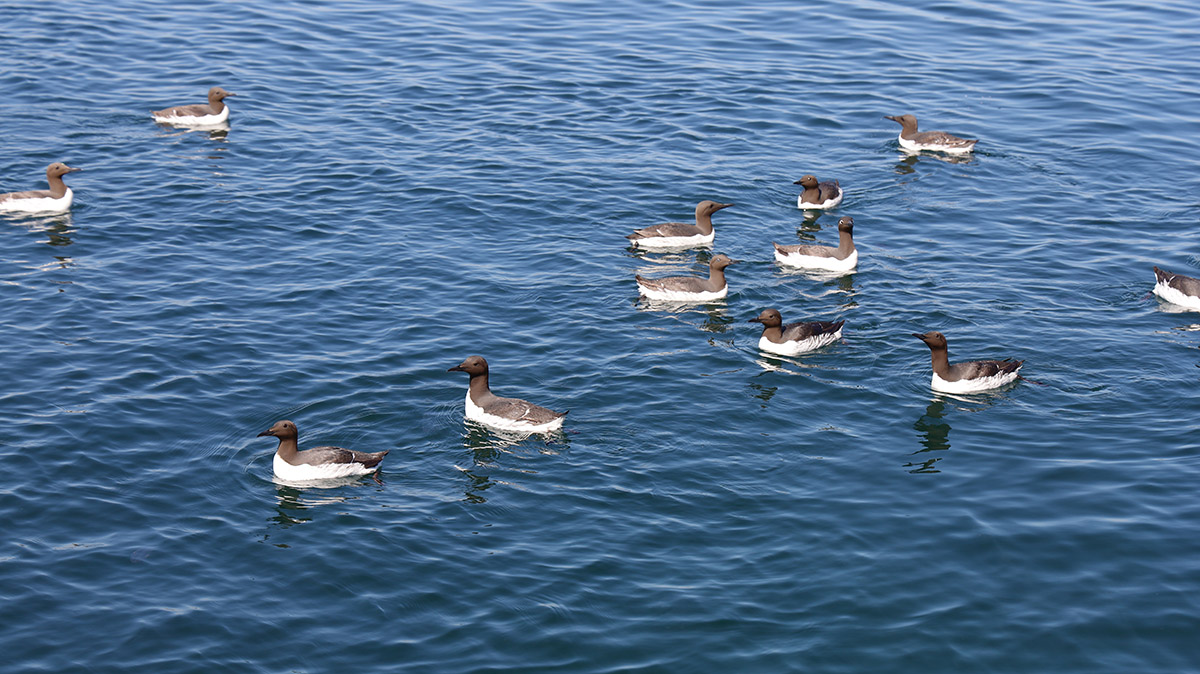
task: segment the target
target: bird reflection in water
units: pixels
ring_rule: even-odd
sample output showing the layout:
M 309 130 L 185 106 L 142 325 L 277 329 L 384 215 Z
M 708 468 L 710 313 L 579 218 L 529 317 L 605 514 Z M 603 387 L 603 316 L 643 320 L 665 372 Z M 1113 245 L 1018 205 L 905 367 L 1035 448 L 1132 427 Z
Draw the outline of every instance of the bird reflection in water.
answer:
M 923 448 L 914 453 L 914 457 L 929 452 L 940 452 L 950 449 L 949 435 L 951 428 L 950 424 L 944 420 L 946 406 L 943 400 L 938 399 L 930 402 L 924 414 L 915 422 L 914 427 L 922 436 L 921 442 Z M 910 473 L 934 473 L 941 472 L 933 466 L 943 457 L 937 456 L 928 456 L 916 461 L 905 464 Z
M 210 140 L 220 142 L 225 142 L 227 141 L 230 128 L 227 122 L 219 126 L 207 129 L 208 135 Z
M 478 466 L 485 466 L 492 465 L 504 449 L 519 442 L 522 437 L 516 433 L 511 436 L 501 435 L 498 431 L 494 434 L 488 427 L 470 420 L 464 420 L 465 433 L 463 439 L 464 446 L 471 451 L 473 463 Z
M 797 229 L 797 234 L 819 231 L 822 228 L 818 221 L 825 214 L 825 210 L 816 210 L 811 209 L 807 210 L 802 210 L 803 219 L 800 225 Z
M 271 476 L 276 490 L 276 514 L 269 519 L 276 524 L 288 526 L 309 521 L 313 518 L 302 516 L 305 512 L 321 506 L 344 503 L 355 498 L 344 493 L 333 493 L 325 490 L 349 488 L 360 486 L 383 485 L 379 471 L 371 475 L 372 481 L 367 481 L 360 475 L 300 482 L 292 482 Z
M 569 446 L 569 431 L 559 431 L 547 434 L 533 434 L 495 429 L 469 420 L 464 420 L 463 446 L 471 453 L 471 467 L 454 466 L 469 479 L 464 490 L 464 500 L 471 503 L 484 503 L 487 499 L 482 495 L 486 490 L 498 484 L 511 484 L 505 480 L 478 473 L 483 469 L 521 475 L 533 474 L 538 471 L 501 464 L 504 458 L 514 463 L 539 455 L 556 455 Z
M 156 122 L 166 135 L 177 136 L 182 136 L 192 133 L 206 134 L 208 138 L 213 141 L 223 142 L 227 141 L 230 129 L 230 125 L 227 121 L 216 124 L 199 126 L 183 125 L 176 125 L 164 122 Z
M 894 169 L 897 174 L 904 175 L 913 174 L 916 170 L 916 166 L 920 161 L 933 160 L 951 164 L 969 164 L 975 160 L 974 155 L 946 155 L 934 152 L 910 152 L 902 149 L 899 160 Z
M 74 243 L 70 235 L 75 233 L 71 216 L 69 212 L 52 218 L 47 218 L 42 225 L 42 230 L 47 236 L 46 244 L 56 247 L 64 247 L 69 246 Z
M 72 216 L 70 212 L 50 214 L 31 214 L 7 215 L 6 219 L 17 225 L 23 226 L 32 232 L 44 233 L 47 237 L 45 244 L 56 247 L 66 247 L 74 243 L 70 236 L 75 233 Z
M 835 280 L 828 281 L 826 285 L 836 284 L 838 292 L 844 295 L 839 304 L 840 308 L 844 310 L 858 306 L 856 299 L 856 293 L 853 282 L 854 280 L 854 271 L 843 275 Z
M 276 484 L 277 499 L 276 514 L 270 518 L 270 522 L 286 527 L 305 522 L 311 521 L 311 517 L 304 517 L 300 514 L 312 507 L 301 500 L 302 490 L 294 487 Z
M 497 429 L 474 421 L 464 419 L 464 430 L 463 443 L 465 448 L 471 451 L 477 464 L 489 465 L 503 454 L 514 453 L 514 448 L 520 447 L 533 449 L 540 454 L 558 454 L 561 449 L 569 445 L 569 433 L 562 430 L 548 433 L 532 433 Z
M 706 305 L 704 310 L 705 318 L 702 324 L 702 329 L 707 332 L 718 333 L 724 333 L 729 332 L 734 321 L 728 316 L 725 305 L 718 305 L 713 304 Z
M 724 299 L 701 303 L 655 300 L 643 297 L 639 297 L 634 303 L 639 311 L 662 313 L 683 323 L 694 325 L 695 314 L 704 314 L 698 327 L 707 332 L 722 334 L 730 332 L 735 321 L 729 317 L 727 307 Z
M 71 246 L 74 242 L 71 236 L 75 231 L 70 212 L 61 214 L 22 216 L 17 224 L 26 227 L 32 232 L 45 234 L 47 238 L 43 243 L 53 247 L 65 253 L 65 248 Z M 30 268 L 40 271 L 58 271 L 65 270 L 75 267 L 76 263 L 73 257 L 69 255 L 56 255 L 50 260 L 37 264 Z M 57 292 L 64 292 L 67 286 L 73 285 L 71 281 L 63 279 L 52 281 L 60 286 Z
M 631 256 L 642 262 L 650 264 L 668 264 L 685 265 L 700 264 L 707 266 L 713 254 L 710 243 L 702 246 L 674 249 L 650 250 L 635 246 L 630 246 L 627 250 Z M 640 271 L 655 271 L 649 267 Z
M 463 500 L 470 503 L 479 504 L 485 503 L 487 500 L 483 494 L 486 490 L 497 484 L 491 480 L 489 476 L 477 474 L 471 470 L 460 467 L 455 467 L 468 478 L 468 482 L 464 490 L 464 496 Z
M 777 386 L 765 386 L 752 382 L 747 385 L 751 389 L 753 397 L 762 401 L 761 407 L 765 409 L 778 390 Z

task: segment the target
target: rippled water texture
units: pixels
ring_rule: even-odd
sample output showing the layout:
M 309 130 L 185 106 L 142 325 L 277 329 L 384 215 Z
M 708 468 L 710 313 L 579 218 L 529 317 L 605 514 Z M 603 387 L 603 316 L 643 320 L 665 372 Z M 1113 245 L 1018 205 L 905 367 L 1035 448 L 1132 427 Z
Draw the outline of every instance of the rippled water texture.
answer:
M 80 166 L 70 215 L 1 220 L 0 425 L 0 652 L 11 671 L 514 672 L 1182 672 L 1200 669 L 1197 395 L 1200 317 L 1151 298 L 1152 265 L 1199 277 L 1200 9 L 1193 2 L 725 3 L 116 3 L 5 3 L 0 41 L 0 191 L 41 188 L 50 161 Z M 273 439 L 255 436 L 283 417 L 298 422 L 302 448 L 326 443 L 389 453 L 380 475 L 318 488 L 273 482 Z M 466 376 L 445 370 L 473 353 L 489 359 L 495 391 L 570 412 L 564 435 L 512 439 L 462 421 Z M 953 359 L 1021 357 L 1028 380 L 986 395 L 932 395 L 928 351 L 910 332 L 945 331 Z M 733 256 L 728 299 L 705 306 L 661 306 L 639 301 L 633 275 L 703 274 L 713 253 Z M 789 320 L 846 320 L 844 341 L 808 355 L 784 359 L 758 353 L 755 315 L 769 306 Z M 623 237 L 636 228 L 689 217 L 702 198 L 737 204 L 717 214 L 713 249 L 640 254 Z M 854 274 L 818 277 L 777 267 L 770 242 L 835 244 L 842 215 L 852 215 L 861 260 Z M 201 101 L 213 84 L 237 93 L 227 130 L 189 131 L 155 126 L 148 110 Z M 928 128 L 982 140 L 966 160 L 901 153 L 890 116 L 909 112 Z M 840 180 L 845 202 L 814 220 L 795 208 L 798 177 Z

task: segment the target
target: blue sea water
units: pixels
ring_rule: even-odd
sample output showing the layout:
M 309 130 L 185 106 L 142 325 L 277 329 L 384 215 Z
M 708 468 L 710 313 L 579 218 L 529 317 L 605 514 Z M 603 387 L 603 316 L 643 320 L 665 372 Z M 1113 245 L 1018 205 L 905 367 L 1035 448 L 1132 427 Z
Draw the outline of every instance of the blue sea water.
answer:
M 116 2 L 0 4 L 0 191 L 41 188 L 50 161 L 80 166 L 70 215 L 0 220 L 0 469 L 0 669 L 17 672 L 641 672 L 1180 672 L 1200 670 L 1199 317 L 1151 298 L 1152 265 L 1200 277 L 1200 7 L 1190 2 L 686 2 Z M 379 475 L 323 489 L 272 481 L 273 439 L 255 436 L 283 417 L 298 422 L 302 447 L 329 444 L 390 453 Z M 462 421 L 466 376 L 445 370 L 473 353 L 489 359 L 495 391 L 570 412 L 562 436 L 509 439 Z M 929 392 L 929 351 L 910 332 L 945 331 L 953 359 L 1022 357 L 1029 380 L 988 394 L 957 398 Z M 716 251 L 736 257 L 725 302 L 666 308 L 639 301 L 633 274 L 701 274 Z M 791 319 L 847 320 L 843 342 L 797 359 L 761 355 L 752 318 L 769 306 Z M 714 248 L 660 255 L 628 250 L 626 233 L 661 221 L 688 220 L 702 198 L 736 203 L 717 214 Z M 770 241 L 835 243 L 841 215 L 852 215 L 861 259 L 855 273 L 821 278 L 778 268 Z M 188 131 L 155 126 L 148 110 L 200 101 L 213 84 L 237 93 L 228 130 Z M 908 112 L 930 128 L 983 139 L 966 160 L 900 153 L 891 116 Z M 813 220 L 794 206 L 803 173 L 841 180 L 846 201 Z

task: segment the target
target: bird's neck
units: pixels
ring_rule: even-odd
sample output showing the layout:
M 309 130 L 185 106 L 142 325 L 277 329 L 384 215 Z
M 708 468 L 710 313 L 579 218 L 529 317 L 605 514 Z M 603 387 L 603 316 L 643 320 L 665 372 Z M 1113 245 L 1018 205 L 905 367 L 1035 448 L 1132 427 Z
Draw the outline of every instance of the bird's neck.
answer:
M 289 463 L 293 462 L 298 453 L 298 443 L 297 438 L 280 438 L 279 444 L 277 450 L 277 454 L 283 459 Z
M 55 176 L 48 176 L 48 180 L 51 196 L 52 198 L 57 199 L 62 198 L 66 193 L 68 189 L 61 176 L 53 175 Z
M 932 368 L 933 372 L 944 379 L 948 377 L 950 370 L 948 356 L 948 349 L 944 347 L 931 347 L 931 354 Z
M 844 231 L 839 231 L 839 242 L 838 253 L 841 259 L 844 259 L 856 250 L 852 237 L 852 232 Z
M 696 223 L 698 227 L 705 236 L 713 232 L 713 227 L 711 219 L 711 214 L 698 213 L 696 216 Z
M 723 269 L 715 268 L 710 268 L 709 285 L 714 290 L 718 290 L 726 285 L 726 281 L 724 271 Z
M 475 374 L 470 376 L 469 385 L 469 394 L 472 399 L 477 401 L 485 399 L 492 395 L 489 386 L 488 373 Z
M 772 342 L 777 343 L 781 343 L 783 333 L 782 326 L 764 326 L 762 336 Z
M 224 110 L 225 106 L 222 99 L 209 100 L 210 109 L 211 107 L 213 114 L 220 114 Z

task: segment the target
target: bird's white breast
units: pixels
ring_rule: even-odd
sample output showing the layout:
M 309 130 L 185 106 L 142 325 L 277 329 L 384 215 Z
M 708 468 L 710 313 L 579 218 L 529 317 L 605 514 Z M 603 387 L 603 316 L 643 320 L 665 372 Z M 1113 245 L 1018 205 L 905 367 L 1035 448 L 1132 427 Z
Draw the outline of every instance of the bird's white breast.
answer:
M 153 119 L 157 122 L 183 126 L 203 126 L 218 125 L 226 121 L 229 116 L 229 106 L 225 105 L 220 113 L 200 116 L 163 116 L 155 115 Z
M 834 342 L 841 338 L 841 329 L 836 332 L 816 335 L 800 340 L 792 340 L 779 343 L 772 342 L 765 336 L 760 337 L 758 345 L 760 350 L 776 354 L 792 356 L 818 349 Z
M 931 382 L 931 388 L 935 391 L 946 393 L 961 394 L 974 393 L 1004 386 L 1016 380 L 1019 375 L 1019 367 L 1017 371 L 1006 373 L 999 373 L 990 376 L 956 381 L 946 381 L 934 373 Z
M 301 481 L 337 478 L 358 475 L 365 475 L 375 472 L 377 468 L 369 468 L 360 463 L 332 463 L 315 465 L 311 464 L 292 465 L 275 453 L 273 460 L 273 471 L 278 478 L 290 481 Z
M 509 419 L 488 413 L 482 408 L 474 403 L 468 390 L 465 405 L 465 417 L 470 420 L 505 431 L 516 431 L 526 433 L 545 433 L 560 430 L 563 424 L 564 417 L 560 417 L 542 424 L 537 424 L 526 421 Z
M 1188 295 L 1164 282 L 1158 282 L 1154 287 L 1153 292 L 1164 300 L 1173 304 L 1192 310 L 1200 311 L 1200 297 Z
M 775 258 L 779 263 L 794 267 L 809 269 L 816 269 L 832 271 L 849 271 L 856 267 L 858 256 L 858 250 L 854 251 L 843 260 L 832 257 L 806 255 L 798 253 L 784 253 L 776 249 Z
M 705 235 L 698 235 L 682 237 L 648 237 L 632 240 L 633 244 L 637 247 L 649 250 L 667 250 L 682 249 L 712 244 L 715 238 L 715 232 Z
M 73 199 L 73 191 L 68 187 L 64 196 L 57 199 L 48 197 L 11 199 L 0 203 L 0 211 L 9 212 L 42 213 L 64 212 L 70 209 Z
M 837 196 L 831 198 L 821 203 L 812 203 L 803 201 L 803 195 L 798 196 L 797 202 L 798 208 L 808 210 L 825 209 L 832 208 L 840 204 L 845 193 L 839 190 Z
M 969 143 L 961 145 L 951 145 L 936 143 L 919 143 L 909 139 L 905 139 L 902 135 L 898 137 L 900 146 L 908 151 L 918 152 L 923 150 L 943 152 L 951 154 L 964 154 L 972 152 L 974 147 L 974 143 Z
M 727 297 L 728 289 L 727 284 L 717 291 L 705 292 L 694 292 L 663 290 L 645 286 L 639 283 L 639 289 L 642 295 L 652 300 L 671 302 L 678 302 L 699 303 L 713 301 Z

